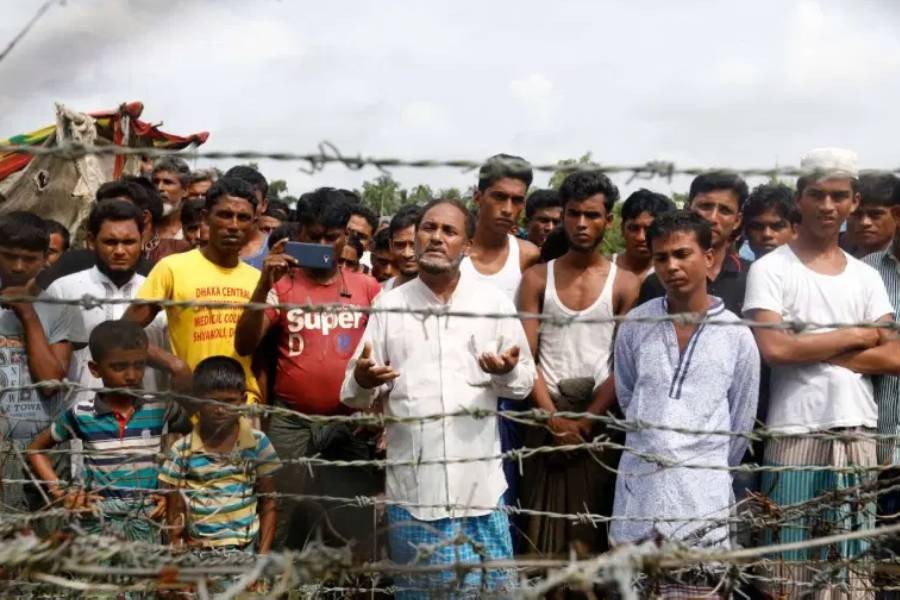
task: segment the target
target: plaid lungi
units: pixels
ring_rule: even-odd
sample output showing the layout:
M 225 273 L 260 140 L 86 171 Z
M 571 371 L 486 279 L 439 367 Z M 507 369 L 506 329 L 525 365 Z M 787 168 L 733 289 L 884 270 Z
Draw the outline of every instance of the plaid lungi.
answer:
M 397 506 L 387 506 L 391 561 L 401 565 L 447 565 L 447 569 L 436 572 L 402 574 L 395 579 L 398 590 L 394 597 L 399 600 L 417 598 L 440 597 L 462 598 L 477 597 L 480 591 L 487 590 L 498 592 L 511 589 L 514 583 L 513 573 L 508 570 L 496 569 L 467 571 L 463 579 L 459 579 L 453 564 L 511 559 L 513 554 L 508 518 L 504 511 L 495 511 L 483 516 L 441 519 L 434 521 L 417 520 L 406 510 Z
M 802 466 L 861 467 L 860 471 L 840 472 L 827 470 L 762 472 L 760 492 L 777 505 L 777 526 L 767 529 L 763 535 L 763 544 L 788 543 L 873 528 L 875 524 L 876 506 L 871 488 L 877 476 L 876 442 L 872 439 L 815 439 L 807 437 L 786 437 L 767 441 L 763 464 L 778 466 Z M 872 593 L 862 588 L 870 588 L 871 566 L 863 562 L 869 549 L 868 540 L 852 540 L 801 550 L 789 551 L 770 557 L 773 561 L 769 575 L 777 580 L 769 584 L 769 592 L 805 598 L 829 598 L 872 597 Z M 872 434 L 874 430 L 862 428 L 831 430 L 835 434 L 858 435 Z M 840 559 L 855 559 L 859 561 L 849 567 L 840 563 Z M 789 561 L 813 561 L 813 564 L 789 564 Z M 861 496 L 868 491 L 869 497 Z

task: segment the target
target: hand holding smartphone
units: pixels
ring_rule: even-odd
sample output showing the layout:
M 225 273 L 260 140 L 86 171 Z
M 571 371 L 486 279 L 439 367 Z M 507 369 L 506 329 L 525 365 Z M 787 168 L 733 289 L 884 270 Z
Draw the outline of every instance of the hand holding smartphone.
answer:
M 334 252 L 332 246 L 288 241 L 284 247 L 284 253 L 294 258 L 300 267 L 320 269 L 330 269 L 334 264 Z

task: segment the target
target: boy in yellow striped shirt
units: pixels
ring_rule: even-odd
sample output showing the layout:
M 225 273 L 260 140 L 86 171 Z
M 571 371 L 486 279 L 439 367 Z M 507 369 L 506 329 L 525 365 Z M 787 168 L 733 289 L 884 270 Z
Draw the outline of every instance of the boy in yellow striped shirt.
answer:
M 271 547 L 275 527 L 276 507 L 273 495 L 275 488 L 271 474 L 280 467 L 276 452 L 265 434 L 252 428 L 248 420 L 240 415 L 237 409 L 245 403 L 246 379 L 241 364 L 229 357 L 213 356 L 200 362 L 195 369 L 193 381 L 194 396 L 205 400 L 195 409 L 199 418 L 192 432 L 173 445 L 160 472 L 159 481 L 169 490 L 167 516 L 172 544 L 214 549 L 224 548 L 266 554 Z

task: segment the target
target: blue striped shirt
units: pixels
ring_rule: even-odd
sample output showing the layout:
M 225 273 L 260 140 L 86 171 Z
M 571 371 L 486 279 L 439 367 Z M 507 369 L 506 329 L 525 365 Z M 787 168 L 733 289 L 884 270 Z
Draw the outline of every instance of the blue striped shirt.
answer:
M 86 488 L 108 499 L 143 498 L 146 504 L 148 494 L 143 490 L 157 488 L 158 469 L 156 459 L 160 449 L 161 436 L 165 431 L 167 408 L 166 402 L 136 400 L 133 414 L 128 418 L 113 409 L 99 395 L 92 400 L 80 402 L 60 416 L 50 428 L 52 438 L 58 443 L 73 439 L 82 439 L 84 451 L 84 481 Z
M 878 408 L 878 418 L 877 423 L 879 434 L 900 435 L 900 377 L 888 375 L 873 377 L 874 398 Z M 894 309 L 895 320 L 900 309 L 900 261 L 894 256 L 893 249 L 866 255 L 862 260 L 877 271 L 883 280 L 890 301 Z M 880 464 L 900 465 L 900 443 L 887 441 L 878 444 L 878 460 Z

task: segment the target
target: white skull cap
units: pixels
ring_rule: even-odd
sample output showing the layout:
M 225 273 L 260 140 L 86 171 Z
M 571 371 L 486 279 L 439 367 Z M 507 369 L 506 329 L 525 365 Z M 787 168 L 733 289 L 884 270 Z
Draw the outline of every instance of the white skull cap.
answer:
M 814 175 L 818 180 L 840 178 L 857 178 L 859 174 L 857 154 L 853 151 L 840 148 L 829 147 L 813 149 L 801 158 L 801 169 L 805 175 Z

